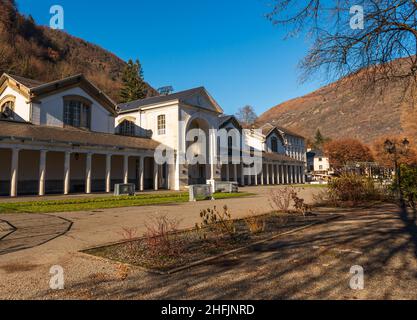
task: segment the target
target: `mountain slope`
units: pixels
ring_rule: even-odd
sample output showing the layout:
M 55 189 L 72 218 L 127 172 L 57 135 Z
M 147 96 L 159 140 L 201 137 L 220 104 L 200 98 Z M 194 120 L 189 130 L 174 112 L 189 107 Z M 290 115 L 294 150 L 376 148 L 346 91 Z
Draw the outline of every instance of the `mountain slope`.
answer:
M 5 72 L 39 80 L 45 82 L 60 79 L 75 74 L 82 73 L 90 80 L 115 100 L 118 101 L 118 96 L 121 83 L 121 77 L 126 63 L 115 55 L 97 46 L 58 30 L 36 25 L 32 18 L 23 16 L 19 13 L 13 0 L 0 0 L 0 74 Z M 149 85 L 149 96 L 158 95 L 155 90 Z
M 285 102 L 272 108 L 260 116 L 259 124 L 270 122 L 296 131 L 308 138 L 313 138 L 316 131 L 320 129 L 324 136 L 334 139 L 347 137 L 356 138 L 366 143 L 373 143 L 377 138 L 398 135 L 404 135 L 415 141 L 417 140 L 417 107 L 408 99 L 404 99 L 404 84 L 398 82 L 378 87 L 373 90 L 364 90 L 361 84 L 360 74 L 351 77 L 322 88 L 308 95 Z M 394 63 L 401 64 L 398 60 Z

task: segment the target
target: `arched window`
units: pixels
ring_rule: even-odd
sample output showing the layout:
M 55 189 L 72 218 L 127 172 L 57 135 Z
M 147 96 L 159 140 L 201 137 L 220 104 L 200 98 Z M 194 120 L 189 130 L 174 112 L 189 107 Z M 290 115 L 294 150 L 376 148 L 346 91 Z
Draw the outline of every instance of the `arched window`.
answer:
M 91 107 L 92 103 L 89 100 L 82 97 L 74 96 L 68 96 L 64 98 L 64 125 L 80 128 L 91 129 Z
M 272 152 L 278 153 L 278 139 L 276 137 L 272 137 L 271 142 L 271 148 Z
M 3 119 L 13 120 L 14 119 L 15 103 L 14 98 L 7 98 L 2 101 L 0 101 L 0 118 Z
M 119 133 L 120 135 L 129 136 L 135 136 L 135 124 L 133 121 L 125 120 L 121 122 L 119 126 Z

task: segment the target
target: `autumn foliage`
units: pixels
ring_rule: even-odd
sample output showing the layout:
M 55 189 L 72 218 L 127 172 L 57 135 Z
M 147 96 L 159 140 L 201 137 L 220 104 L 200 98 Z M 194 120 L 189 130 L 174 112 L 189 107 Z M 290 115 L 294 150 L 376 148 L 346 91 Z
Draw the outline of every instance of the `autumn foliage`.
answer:
M 373 161 L 373 156 L 370 148 L 365 145 L 358 140 L 354 139 L 341 139 L 339 140 L 334 140 L 329 142 L 324 145 L 324 150 L 325 154 L 329 157 L 331 167 L 337 170 L 342 168 L 346 165 L 353 162 L 369 162 Z
M 398 137 L 384 137 L 377 139 L 374 143 L 372 147 L 372 151 L 376 162 L 377 162 L 382 166 L 389 168 L 393 168 L 394 166 L 395 155 L 388 153 L 385 149 L 384 143 L 388 139 L 396 145 L 399 152 L 397 154 L 397 160 L 399 164 L 417 165 L 417 149 L 415 144 L 412 140 L 408 150 L 402 150 L 402 142 L 405 138 L 397 136 Z
M 14 0 L 0 0 L 0 75 L 4 72 L 46 82 L 57 80 L 80 73 L 84 75 L 116 101 L 119 99 L 119 92 L 122 85 L 122 76 L 127 64 L 113 54 L 95 45 L 70 35 L 60 30 L 53 30 L 47 27 L 37 25 L 31 16 L 27 17 L 19 13 Z M 157 95 L 156 91 L 148 85 L 149 95 Z

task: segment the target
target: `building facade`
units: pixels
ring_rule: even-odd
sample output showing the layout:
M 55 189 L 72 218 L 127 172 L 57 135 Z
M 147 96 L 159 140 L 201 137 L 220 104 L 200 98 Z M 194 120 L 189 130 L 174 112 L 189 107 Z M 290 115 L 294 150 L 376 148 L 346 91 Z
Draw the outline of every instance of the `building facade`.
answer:
M 118 105 L 84 77 L 79 75 L 48 83 L 44 83 L 16 76 L 4 74 L 0 80 L 0 195 L 5 196 L 59 194 L 103 192 L 112 192 L 115 183 L 134 183 L 138 191 L 166 189 L 173 190 L 182 190 L 193 184 L 212 183 L 216 181 L 235 181 L 243 185 L 284 184 L 303 183 L 305 178 L 305 139 L 285 129 L 267 125 L 257 130 L 244 131 L 234 116 L 225 116 L 223 110 L 209 93 L 202 87 L 168 95 L 149 98 Z M 240 132 L 237 139 L 231 139 L 227 145 L 228 153 L 238 149 L 239 159 L 243 158 L 242 141 L 250 141 L 251 146 L 262 153 L 262 169 L 253 175 L 246 173 L 243 161 L 231 161 L 226 157 L 220 161 L 221 145 L 217 132 L 222 129 L 232 133 Z M 172 151 L 173 161 L 161 164 L 155 159 L 156 150 L 162 147 Z M 182 155 L 189 152 L 199 161 L 184 161 Z M 193 132 L 200 132 L 201 140 L 189 135 Z

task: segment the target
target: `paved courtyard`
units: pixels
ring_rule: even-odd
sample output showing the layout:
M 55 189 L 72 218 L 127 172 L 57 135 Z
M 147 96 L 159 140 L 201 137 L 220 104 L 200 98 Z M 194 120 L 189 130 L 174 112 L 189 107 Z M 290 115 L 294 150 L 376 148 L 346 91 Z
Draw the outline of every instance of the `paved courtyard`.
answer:
M 144 223 L 149 215 L 162 214 L 179 217 L 182 227 L 192 227 L 199 218 L 199 210 L 214 204 L 208 202 L 103 210 L 92 212 L 65 213 L 36 216 L 20 215 L 20 222 L 25 220 L 34 226 L 45 224 L 47 232 L 41 234 L 49 239 L 24 250 L 0 253 L 0 298 L 12 299 L 21 298 L 37 299 L 66 298 L 89 299 L 237 299 L 241 298 L 254 299 L 362 299 L 376 299 L 417 298 L 417 263 L 416 256 L 417 234 L 415 221 L 399 211 L 396 206 L 388 205 L 373 208 L 336 212 L 342 214 L 344 218 L 324 225 L 316 226 L 226 258 L 170 276 L 158 276 L 149 274 L 133 267 L 128 272 L 117 263 L 98 259 L 79 253 L 83 249 L 120 240 L 122 227 L 136 227 L 140 236 L 144 231 Z M 228 205 L 235 217 L 246 216 L 249 209 L 261 212 L 269 211 L 268 188 L 257 187 L 244 190 L 258 194 L 249 198 L 224 200 L 214 203 L 219 206 Z M 57 292 L 49 290 L 50 268 L 55 265 L 61 265 L 65 271 L 65 290 Z M 365 289 L 361 291 L 350 290 L 350 268 L 355 265 L 361 265 L 365 271 Z M 321 189 L 302 190 L 302 196 L 311 201 L 314 194 Z M 0 221 L 19 219 L 12 215 L 1 215 Z M 67 223 L 72 223 L 70 230 L 65 230 Z M 26 240 L 37 238 L 28 235 Z

